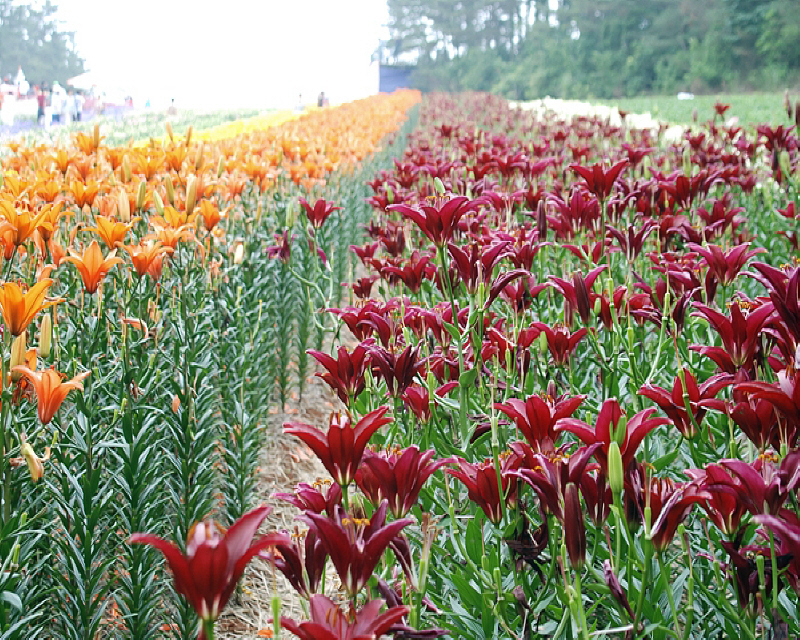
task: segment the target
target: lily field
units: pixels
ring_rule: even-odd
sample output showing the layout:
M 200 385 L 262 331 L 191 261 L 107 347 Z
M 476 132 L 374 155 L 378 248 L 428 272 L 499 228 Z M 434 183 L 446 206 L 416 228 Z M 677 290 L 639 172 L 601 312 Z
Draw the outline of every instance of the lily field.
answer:
M 196 120 L 142 121 L 128 129 L 109 123 L 5 144 L 0 189 L 2 347 L 0 366 L 0 638 L 7 639 L 297 638 L 323 640 L 382 638 L 790 638 L 800 634 L 797 611 L 800 588 L 800 195 L 799 113 L 789 101 L 763 124 L 723 102 L 697 102 L 698 121 L 675 117 L 684 129 L 624 114 L 562 113 L 481 94 L 429 94 L 402 91 L 301 114 L 278 112 Z M 258 492 L 265 447 L 281 435 L 324 470 L 318 479 L 284 487 L 263 505 Z M 336 394 L 334 412 L 316 423 L 288 420 L 278 435 L 267 418 L 313 403 L 315 378 Z M 231 636 L 228 623 L 248 600 L 266 603 L 265 612 Z M 279 504 L 295 509 L 285 527 L 264 525 Z M 286 469 L 300 462 L 296 455 L 268 460 L 267 467 Z M 240 583 L 257 565 L 266 579 Z

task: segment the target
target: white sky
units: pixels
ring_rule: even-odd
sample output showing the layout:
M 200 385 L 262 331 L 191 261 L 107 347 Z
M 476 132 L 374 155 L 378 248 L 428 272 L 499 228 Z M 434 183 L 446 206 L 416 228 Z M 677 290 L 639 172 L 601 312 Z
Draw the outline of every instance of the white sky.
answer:
M 55 0 L 64 29 L 74 31 L 77 48 L 88 69 L 133 96 L 140 107 L 148 97 L 154 107 L 163 106 L 174 96 L 178 108 L 241 106 L 291 107 L 297 104 L 300 92 L 304 103 L 313 103 L 322 89 L 334 104 L 378 93 L 378 66 L 370 62 L 389 16 L 385 0 L 137 0 L 128 3 L 117 0 Z

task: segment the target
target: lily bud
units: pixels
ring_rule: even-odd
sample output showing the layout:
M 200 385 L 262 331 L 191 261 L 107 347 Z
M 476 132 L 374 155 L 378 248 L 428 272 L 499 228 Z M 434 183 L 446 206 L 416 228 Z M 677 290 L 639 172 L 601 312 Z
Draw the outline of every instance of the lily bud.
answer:
M 170 122 L 166 122 L 166 131 L 170 140 L 170 141 L 174 141 L 173 131 Z
M 100 131 L 99 124 L 95 123 L 93 130 L 93 145 L 96 150 L 99 146 L 100 142 Z
M 216 176 L 219 179 L 222 175 L 225 170 L 225 158 L 224 156 L 220 156 L 217 167 Z
M 386 188 L 387 201 L 390 205 L 394 203 L 394 193 L 392 187 L 389 185 L 387 185 Z
M 610 485 L 614 496 L 620 495 L 624 487 L 624 474 L 620 448 L 617 442 L 614 441 L 610 444 L 607 455 L 608 475 Z
M 196 175 L 191 175 L 188 179 L 187 183 L 186 198 L 186 211 L 187 215 L 191 214 L 194 209 L 196 203 L 197 183 Z
M 202 147 L 198 149 L 195 160 L 195 171 L 199 171 L 203 164 L 203 147 Z
M 144 206 L 146 195 L 146 181 L 140 182 L 137 190 L 136 207 L 137 211 L 141 211 Z
M 244 257 L 244 243 L 239 243 L 236 247 L 233 260 L 234 264 L 242 264 Z
M 50 313 L 45 313 L 42 319 L 40 330 L 39 349 L 38 347 L 39 355 L 43 358 L 49 357 L 51 351 L 52 335 L 52 317 Z
M 565 523 L 564 530 L 564 537 L 570 562 L 574 569 L 579 569 L 585 564 L 586 554 L 586 538 L 584 516 L 580 501 L 580 492 L 578 487 L 575 483 L 569 482 L 565 490 L 564 519 Z
M 28 364 L 27 363 L 26 354 L 27 350 L 26 337 L 26 332 L 23 332 L 15 338 L 12 344 L 10 362 L 10 378 L 12 382 L 17 382 L 22 376 L 22 374 L 14 371 L 14 367 Z
M 129 198 L 126 191 L 123 189 L 118 191 L 116 196 L 117 202 L 117 208 L 120 220 L 124 223 L 129 223 L 131 218 Z
M 157 191 L 154 191 L 153 194 L 155 207 L 158 214 L 163 216 L 164 210 L 164 206 L 163 201 L 160 195 Z
M 538 337 L 538 345 L 540 353 L 543 355 L 547 353 L 548 347 L 547 335 L 542 331 Z
M 600 297 L 598 296 L 595 300 L 593 306 L 593 310 L 595 315 L 600 315 L 602 308 L 602 302 Z
M 683 169 L 684 173 L 687 178 L 691 176 L 693 167 L 691 159 L 691 152 L 689 147 L 685 147 L 683 155 Z
M 440 195 L 444 195 L 445 193 L 445 188 L 442 181 L 439 177 L 435 177 L 433 182 L 436 192 Z
M 35 483 L 42 478 L 44 471 L 43 462 L 49 459 L 49 447 L 46 451 L 45 458 L 39 458 L 30 444 L 24 439 L 20 447 L 20 452 L 25 459 L 27 465 L 33 482 Z
M 186 133 L 185 144 L 187 148 L 190 144 L 193 130 L 192 126 L 188 126 Z
M 615 443 L 620 447 L 624 444 L 625 435 L 627 431 L 627 416 L 623 413 L 616 425 L 617 426 L 612 426 L 612 438 Z
M 170 176 L 166 176 L 165 181 L 166 194 L 170 205 L 174 206 L 174 187 Z
M 122 163 L 122 174 L 123 182 L 127 183 L 131 180 L 132 172 L 130 162 L 128 155 L 124 155 Z

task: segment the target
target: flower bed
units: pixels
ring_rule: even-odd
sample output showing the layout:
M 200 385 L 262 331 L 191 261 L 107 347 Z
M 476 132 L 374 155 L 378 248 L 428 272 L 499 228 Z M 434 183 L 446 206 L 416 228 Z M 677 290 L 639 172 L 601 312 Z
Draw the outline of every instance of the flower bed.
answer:
M 56 148 L 13 146 L 3 160 L 0 231 L 4 252 L 1 304 L 4 318 L 0 450 L 0 633 L 4 638 L 197 637 L 197 618 L 179 583 L 172 586 L 154 549 L 128 543 L 136 531 L 161 536 L 184 548 L 189 534 L 214 538 L 216 526 L 192 528 L 209 515 L 228 527 L 253 507 L 253 485 L 270 402 L 283 402 L 293 386 L 302 392 L 308 365 L 307 347 L 321 344 L 327 327 L 311 310 L 324 273 L 346 274 L 351 267 L 347 246 L 360 239 L 359 224 L 368 217 L 363 180 L 388 159 L 377 146 L 402 126 L 419 95 L 407 91 L 309 115 L 291 127 L 204 142 L 186 133 L 137 147 L 108 147 L 100 134 L 77 134 L 70 145 Z M 293 268 L 271 258 L 276 233 L 296 224 L 294 235 L 304 230 L 297 197 L 313 198 L 323 186 L 348 212 L 331 216 L 325 230 L 291 247 Z
M 324 425 L 287 424 L 285 430 L 308 444 L 330 473 L 334 483 L 286 494 L 303 511 L 304 544 L 287 542 L 272 562 L 309 600 L 311 622 L 283 622 L 299 637 L 346 636 L 330 620 L 373 624 L 400 637 L 584 637 L 604 633 L 628 637 L 795 636 L 800 540 L 797 500 L 798 377 L 797 138 L 792 126 L 762 127 L 750 132 L 721 123 L 727 107 L 718 103 L 706 126 L 668 144 L 656 133 L 590 117 L 560 118 L 554 113 L 529 114 L 488 95 L 427 97 L 407 150 L 370 182 L 374 212 L 368 243 L 352 247 L 364 270 L 349 283 L 357 302 L 328 309 L 356 339 L 329 354 L 311 352 L 347 410 Z M 342 583 L 339 608 L 315 592 L 328 554 Z M 388 608 L 381 619 L 376 590 Z

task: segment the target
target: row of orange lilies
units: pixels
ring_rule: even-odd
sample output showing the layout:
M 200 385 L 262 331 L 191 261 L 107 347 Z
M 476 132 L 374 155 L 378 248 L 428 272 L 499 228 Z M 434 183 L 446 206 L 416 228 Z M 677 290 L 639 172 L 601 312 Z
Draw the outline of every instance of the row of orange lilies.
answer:
M 43 310 L 64 301 L 47 296 L 65 265 L 72 264 L 81 277 L 84 295 L 96 294 L 111 269 L 127 267 L 134 277 L 158 280 L 165 263 L 181 243 L 194 248 L 203 260 L 209 251 L 232 254 L 237 244 L 236 223 L 246 214 L 236 205 L 245 189 L 267 190 L 290 180 L 308 190 L 324 185 L 327 174 L 373 153 L 384 136 L 396 130 L 420 95 L 407 91 L 381 95 L 332 109 L 318 110 L 269 130 L 251 132 L 213 143 L 192 141 L 191 129 L 180 139 L 167 125 L 167 135 L 144 146 L 106 147 L 99 129 L 92 135 L 77 133 L 73 145 L 65 148 L 25 147 L 13 143 L 2 161 L 3 174 L 0 189 L 0 239 L 4 260 L 0 301 L 5 327 L 3 370 L 32 384 L 39 406 L 39 417 L 43 425 L 49 421 L 70 390 L 79 389 L 87 371 L 66 382 L 54 371 L 36 372 L 37 360 L 26 347 L 30 324 Z M 13 443 L 3 442 L 3 456 Z

